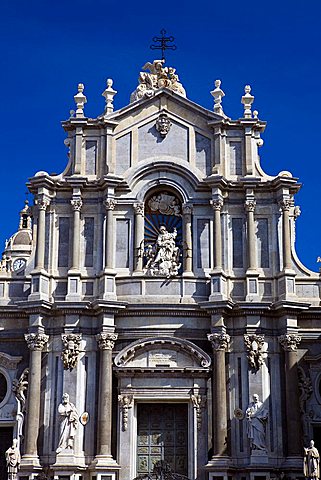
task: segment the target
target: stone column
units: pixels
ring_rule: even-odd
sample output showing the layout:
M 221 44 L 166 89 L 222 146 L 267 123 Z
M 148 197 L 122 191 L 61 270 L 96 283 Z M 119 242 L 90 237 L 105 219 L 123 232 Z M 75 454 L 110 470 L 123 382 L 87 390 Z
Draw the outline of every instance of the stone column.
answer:
M 71 200 L 71 204 L 74 212 L 73 221 L 73 240 L 72 261 L 72 270 L 79 270 L 80 247 L 80 212 L 83 204 L 81 198 L 76 198 Z
M 36 255 L 35 268 L 38 270 L 44 269 L 45 247 L 45 222 L 46 210 L 50 202 L 49 199 L 44 197 L 44 198 L 38 200 L 37 204 L 39 211 L 37 229 L 37 246 Z
M 283 269 L 292 269 L 291 252 L 291 248 L 290 225 L 290 220 L 289 215 L 291 204 L 290 200 L 284 200 L 280 202 L 280 206 L 282 210 L 283 221 L 282 222 L 283 249 Z
M 297 348 L 302 338 L 297 334 L 293 333 L 291 334 L 286 334 L 279 337 L 279 341 L 285 352 L 285 373 L 286 395 L 286 413 L 288 456 L 295 456 L 302 455 L 302 440 L 299 399 L 298 377 L 297 364 Z
M 37 440 L 39 431 L 40 419 L 40 404 L 41 382 L 41 359 L 42 351 L 49 338 L 47 335 L 40 333 L 29 333 L 24 336 L 30 350 L 29 370 L 28 383 L 28 397 L 26 423 L 26 429 L 25 452 L 24 457 L 38 457 L 37 448 Z
M 213 264 L 214 269 L 220 270 L 222 267 L 222 244 L 221 221 L 221 210 L 223 206 L 223 199 L 216 199 L 211 201 L 212 206 L 214 211 L 214 266 Z
M 184 273 L 188 274 L 192 273 L 193 269 L 193 264 L 192 266 L 193 261 L 192 232 L 192 205 L 188 204 L 182 204 L 183 222 L 183 239 L 185 252 L 184 259 L 184 264 L 183 268 Z
M 230 336 L 225 333 L 212 333 L 207 336 L 212 345 L 213 351 L 212 380 L 212 424 L 213 446 L 213 456 L 223 456 L 227 455 L 226 449 L 227 441 L 227 408 L 226 385 L 226 378 L 225 355 L 226 350 L 230 341 Z
M 114 269 L 114 238 L 113 211 L 115 207 L 116 201 L 110 198 L 108 198 L 104 201 L 107 214 L 106 212 L 106 231 L 105 264 L 106 269 Z
M 112 416 L 112 351 L 115 341 L 117 340 L 118 334 L 109 332 L 102 332 L 96 336 L 98 344 L 101 351 L 100 362 L 100 380 L 99 389 L 98 412 L 98 428 L 97 445 L 98 453 L 96 457 L 101 457 L 112 458 L 111 451 L 111 428 L 112 424 L 111 420 Z
M 248 270 L 256 270 L 257 266 L 256 253 L 256 242 L 255 229 L 254 214 L 256 203 L 255 199 L 247 199 L 245 203 L 245 207 L 247 214 L 247 224 L 248 258 Z
M 134 272 L 143 272 L 143 264 L 144 242 L 144 203 L 134 203 L 133 207 L 135 212 L 135 244 L 134 249 L 135 253 L 134 264 Z

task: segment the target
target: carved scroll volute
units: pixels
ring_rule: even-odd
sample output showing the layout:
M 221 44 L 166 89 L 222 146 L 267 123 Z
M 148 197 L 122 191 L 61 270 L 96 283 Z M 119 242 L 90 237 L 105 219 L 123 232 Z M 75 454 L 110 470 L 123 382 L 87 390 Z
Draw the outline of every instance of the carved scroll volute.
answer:
M 127 431 L 128 427 L 128 414 L 129 408 L 132 408 L 133 404 L 133 396 L 124 394 L 122 395 L 118 395 L 118 399 L 122 412 L 122 427 L 123 431 Z

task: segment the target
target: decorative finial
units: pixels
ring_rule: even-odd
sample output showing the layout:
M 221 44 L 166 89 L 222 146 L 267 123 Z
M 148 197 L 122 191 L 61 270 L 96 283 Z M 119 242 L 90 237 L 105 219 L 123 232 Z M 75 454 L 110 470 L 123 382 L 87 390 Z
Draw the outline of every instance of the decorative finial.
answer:
M 168 45 L 168 42 L 172 42 L 174 41 L 174 37 L 173 36 L 167 37 L 165 37 L 166 32 L 165 28 L 160 31 L 162 37 L 156 37 L 158 36 L 153 37 L 153 42 L 160 42 L 160 45 L 150 45 L 150 49 L 155 50 L 162 50 L 162 60 L 166 61 L 165 60 L 165 50 L 172 49 L 170 50 L 175 50 L 177 49 L 176 45 Z
M 241 102 L 244 106 L 244 118 L 252 118 L 251 106 L 254 100 L 254 95 L 253 97 L 250 93 L 251 91 L 251 87 L 248 85 L 246 85 L 244 89 L 246 95 L 242 96 Z
M 220 85 L 221 87 L 221 80 L 215 80 L 215 86 L 216 88 L 212 91 L 210 92 L 211 94 L 214 98 L 214 112 L 219 115 L 224 115 L 223 109 L 221 103 L 222 103 L 222 99 L 225 95 L 225 93 L 221 90 Z
M 107 115 L 113 112 L 114 108 L 113 103 L 113 97 L 116 95 L 117 91 L 112 88 L 113 83 L 113 79 L 107 79 L 106 83 L 107 87 L 102 94 L 102 95 L 105 99 L 106 103 L 105 110 L 105 115 Z
M 76 118 L 83 117 L 84 117 L 84 104 L 87 103 L 87 99 L 85 95 L 83 94 L 84 88 L 84 84 L 80 83 L 78 85 L 78 92 L 74 97 L 75 102 L 77 107 L 76 114 Z

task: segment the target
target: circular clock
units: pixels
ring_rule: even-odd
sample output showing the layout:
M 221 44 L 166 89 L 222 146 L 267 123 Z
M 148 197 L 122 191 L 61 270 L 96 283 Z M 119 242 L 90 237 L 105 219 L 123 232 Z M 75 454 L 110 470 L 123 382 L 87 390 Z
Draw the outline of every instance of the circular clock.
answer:
M 16 272 L 23 269 L 26 265 L 26 260 L 22 258 L 17 258 L 13 263 L 13 270 Z

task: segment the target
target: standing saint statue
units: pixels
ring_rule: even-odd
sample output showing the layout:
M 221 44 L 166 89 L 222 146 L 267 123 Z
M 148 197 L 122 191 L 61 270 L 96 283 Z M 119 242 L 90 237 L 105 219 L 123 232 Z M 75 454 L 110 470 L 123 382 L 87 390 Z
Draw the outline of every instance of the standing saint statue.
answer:
M 252 398 L 253 400 L 249 405 L 246 411 L 247 427 L 247 434 L 250 441 L 251 446 L 251 450 L 260 450 L 266 452 L 267 448 L 266 441 L 266 425 L 268 417 L 268 412 L 266 408 L 264 408 L 263 403 L 259 401 L 259 396 L 255 393 Z
M 17 448 L 18 441 L 17 439 L 13 439 L 13 443 L 11 447 L 5 452 L 6 462 L 7 464 L 8 480 L 17 480 L 17 474 L 20 467 L 21 458 L 19 449 Z
M 59 453 L 63 450 L 68 449 L 73 449 L 74 445 L 74 439 L 78 425 L 78 420 L 79 416 L 75 406 L 69 400 L 69 395 L 65 392 L 62 397 L 62 401 L 58 407 L 58 411 L 60 418 L 60 434 L 58 446 L 55 452 Z
M 146 253 L 148 260 L 146 266 L 148 275 L 160 275 L 168 277 L 177 275 L 180 267 L 179 258 L 180 252 L 178 247 L 176 246 L 175 241 L 177 234 L 176 228 L 174 228 L 173 233 L 168 232 L 165 226 L 161 225 L 159 229 L 159 233 L 154 247 L 148 246 Z
M 320 457 L 319 453 L 317 449 L 314 445 L 314 441 L 311 439 L 309 448 L 304 448 L 304 474 L 305 478 L 310 479 L 320 479 Z

